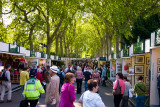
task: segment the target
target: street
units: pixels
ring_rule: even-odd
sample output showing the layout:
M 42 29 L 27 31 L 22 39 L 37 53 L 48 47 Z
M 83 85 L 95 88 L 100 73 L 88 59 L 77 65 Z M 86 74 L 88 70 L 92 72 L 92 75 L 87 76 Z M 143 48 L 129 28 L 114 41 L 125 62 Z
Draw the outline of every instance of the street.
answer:
M 107 82 L 107 87 L 105 87 L 99 86 L 99 93 L 103 101 L 107 107 L 114 107 L 113 99 L 112 90 L 111 84 L 110 86 Z M 19 107 L 20 102 L 22 98 L 21 93 L 21 91 L 19 90 L 15 92 L 12 94 L 12 99 L 13 101 L 9 103 L 5 103 L 7 102 L 0 104 L 0 107 Z M 41 99 L 40 97 L 39 102 L 37 106 L 38 107 L 46 107 L 44 100 L 45 102 L 45 94 L 42 94 Z M 74 103 L 75 107 L 81 107 L 81 104 L 78 103 L 78 99 L 80 98 L 80 94 L 76 94 L 76 101 Z M 6 100 L 6 95 L 5 97 L 5 102 Z M 83 88 L 83 93 L 84 91 L 84 87 Z M 132 107 L 130 104 L 129 107 Z M 84 84 L 82 85 L 84 86 Z

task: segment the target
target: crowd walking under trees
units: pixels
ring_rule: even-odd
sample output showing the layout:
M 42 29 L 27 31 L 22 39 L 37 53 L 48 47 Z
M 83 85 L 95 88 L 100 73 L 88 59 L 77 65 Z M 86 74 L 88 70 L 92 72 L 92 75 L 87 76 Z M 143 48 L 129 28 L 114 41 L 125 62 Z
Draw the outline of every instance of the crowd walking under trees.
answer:
M 74 63 L 69 65 L 65 67 L 64 65 L 60 66 L 58 66 L 54 65 L 50 67 L 48 66 L 37 66 L 37 69 L 33 69 L 32 67 L 24 67 L 20 74 L 20 83 L 22 96 L 22 100 L 20 103 L 20 107 L 26 107 L 30 105 L 30 107 L 36 107 L 38 101 L 41 96 L 41 94 L 45 93 L 45 102 L 47 106 L 48 107 L 74 107 L 74 102 L 76 99 L 76 93 L 81 95 L 79 99 L 79 103 L 84 107 L 106 107 L 100 95 L 99 94 L 99 86 L 102 86 L 107 89 L 106 84 L 106 80 L 108 80 L 107 75 L 109 72 L 109 66 L 105 66 L 105 65 L 98 68 L 97 65 L 94 65 L 84 61 L 75 64 Z M 129 107 L 128 102 L 129 98 L 134 93 L 130 91 L 131 89 L 131 85 L 129 80 L 122 73 L 118 73 L 116 74 L 117 78 L 116 80 L 113 84 L 113 94 L 114 98 L 113 102 L 115 107 Z M 4 103 L 4 95 L 5 87 L 7 87 L 9 91 L 8 92 L 8 97 L 7 102 L 12 102 L 12 96 L 10 88 L 11 87 L 10 78 L 9 78 L 11 66 L 7 64 L 1 76 L 2 84 L 1 98 L 0 103 Z M 137 95 L 136 100 L 136 107 L 144 107 L 145 96 L 144 95 L 146 91 L 146 85 L 142 82 L 143 78 L 144 77 L 140 76 L 137 83 L 135 84 L 134 91 Z M 75 93 L 75 86 L 77 86 L 77 90 Z M 85 92 L 81 91 L 83 90 L 83 83 Z M 159 75 L 158 74 L 157 79 L 159 79 Z M 75 80 L 76 82 L 77 85 L 75 85 Z

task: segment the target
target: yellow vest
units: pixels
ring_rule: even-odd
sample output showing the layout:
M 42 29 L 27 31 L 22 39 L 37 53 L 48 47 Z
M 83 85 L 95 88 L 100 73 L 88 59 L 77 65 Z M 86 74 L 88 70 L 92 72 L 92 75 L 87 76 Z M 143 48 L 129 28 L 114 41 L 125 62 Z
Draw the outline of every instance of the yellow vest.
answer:
M 41 93 L 44 93 L 44 90 L 39 80 L 36 80 L 35 78 L 31 78 L 27 81 L 26 82 L 26 83 L 24 87 L 24 90 L 22 94 L 28 99 L 26 100 L 34 100 L 39 99 Z

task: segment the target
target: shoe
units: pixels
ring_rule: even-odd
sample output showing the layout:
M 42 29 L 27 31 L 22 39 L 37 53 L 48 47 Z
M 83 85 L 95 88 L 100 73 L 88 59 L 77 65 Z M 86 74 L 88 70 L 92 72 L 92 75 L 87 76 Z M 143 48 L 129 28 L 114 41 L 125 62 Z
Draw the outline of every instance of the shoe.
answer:
M 12 100 L 7 100 L 7 102 L 12 102 Z
M 4 100 L 0 100 L 0 103 L 4 103 Z

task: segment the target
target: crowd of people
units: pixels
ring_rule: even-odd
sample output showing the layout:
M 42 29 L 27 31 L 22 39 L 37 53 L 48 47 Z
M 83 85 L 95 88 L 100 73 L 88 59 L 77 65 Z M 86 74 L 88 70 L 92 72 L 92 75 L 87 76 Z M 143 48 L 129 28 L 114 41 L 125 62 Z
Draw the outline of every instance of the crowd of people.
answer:
M 81 97 L 79 99 L 79 103 L 80 103 L 85 107 L 106 107 L 100 96 L 98 93 L 99 84 L 106 88 L 107 73 L 109 73 L 109 67 L 104 66 L 99 68 L 95 67 L 97 66 L 93 66 L 78 64 L 80 65 L 74 66 L 76 65 L 70 65 L 67 67 L 63 66 L 59 67 L 55 66 L 46 66 L 48 67 L 41 66 L 37 66 L 37 69 L 33 69 L 28 67 L 24 67 L 20 74 L 20 83 L 22 95 L 23 100 L 21 101 L 20 106 L 21 107 L 27 107 L 29 103 L 31 107 L 36 107 L 38 101 L 41 96 L 41 94 L 45 93 L 45 102 L 47 106 L 48 107 L 74 107 L 73 101 L 74 102 L 76 100 L 74 83 L 76 80 L 77 86 L 76 94 L 81 94 Z M 125 75 L 124 77 L 122 73 L 117 73 L 117 78 L 115 82 L 113 83 L 113 87 L 114 103 L 115 107 L 128 107 L 129 91 L 131 89 L 131 85 L 129 81 Z M 138 79 L 138 81 L 135 85 L 134 91 L 136 94 L 136 107 L 142 107 L 144 106 L 145 98 L 145 92 L 147 91 L 146 86 L 143 81 L 142 82 L 143 78 L 141 75 Z M 11 67 L 10 65 L 6 65 L 6 70 L 1 74 L 2 76 L 0 77 L 6 77 L 2 79 L 2 85 L 1 98 L 0 103 L 4 103 L 4 98 L 5 88 L 7 87 L 9 91 L 8 92 L 8 98 L 7 102 L 12 102 L 11 97 L 12 95 L 11 90 L 10 73 L 9 71 Z M 85 91 L 86 92 L 82 93 L 82 88 L 83 78 L 84 80 L 84 85 Z

